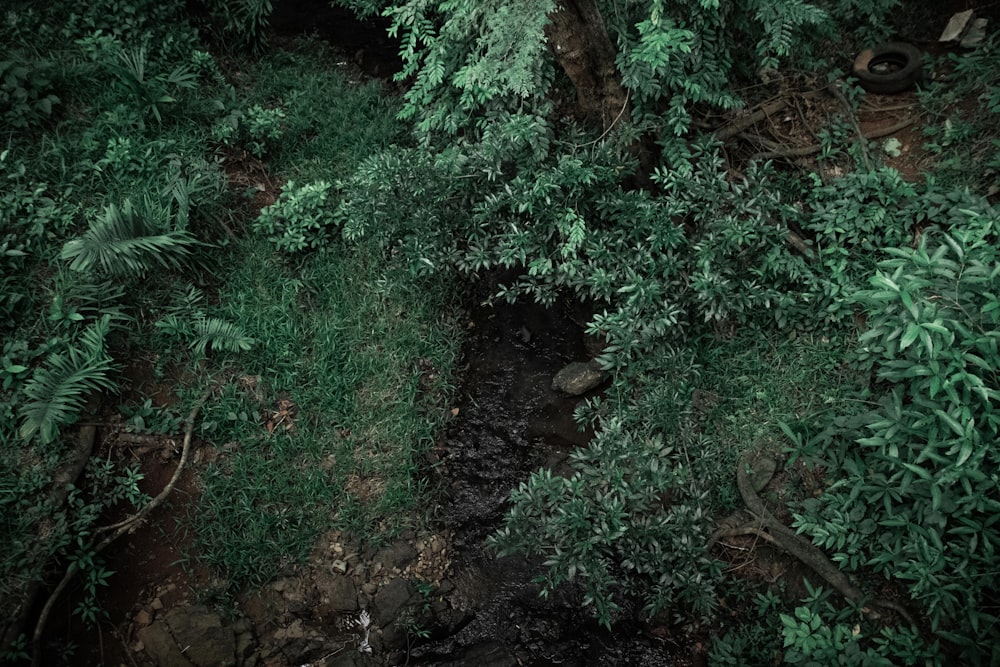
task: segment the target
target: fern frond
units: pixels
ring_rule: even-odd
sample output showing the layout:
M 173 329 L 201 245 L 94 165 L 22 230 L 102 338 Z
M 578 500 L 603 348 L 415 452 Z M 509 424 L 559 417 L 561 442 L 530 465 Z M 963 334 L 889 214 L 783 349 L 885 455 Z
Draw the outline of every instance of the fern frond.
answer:
M 196 239 L 186 231 L 165 231 L 169 221 L 169 211 L 147 199 L 140 211 L 127 199 L 120 209 L 113 204 L 109 205 L 102 216 L 92 223 L 82 237 L 66 242 L 61 253 L 61 258 L 71 260 L 70 269 L 83 272 L 97 271 L 114 276 L 141 275 L 156 267 L 180 270 L 187 262 Z
M 246 335 L 242 328 L 219 318 L 207 317 L 195 320 L 193 324 L 194 333 L 196 337 L 191 346 L 197 354 L 204 354 L 209 347 L 215 351 L 219 350 L 233 352 L 248 351 L 252 347 L 256 340 Z
M 58 433 L 59 427 L 73 422 L 85 403 L 88 393 L 102 389 L 112 389 L 114 384 L 107 375 L 114 369 L 112 362 L 105 349 L 104 340 L 110 328 L 111 317 L 106 315 L 86 329 L 78 342 L 78 346 L 70 346 L 65 353 L 56 352 L 49 355 L 42 366 L 37 369 L 25 386 L 24 392 L 28 401 L 19 411 L 23 420 L 19 433 L 26 442 L 37 435 L 43 445 L 53 441 Z

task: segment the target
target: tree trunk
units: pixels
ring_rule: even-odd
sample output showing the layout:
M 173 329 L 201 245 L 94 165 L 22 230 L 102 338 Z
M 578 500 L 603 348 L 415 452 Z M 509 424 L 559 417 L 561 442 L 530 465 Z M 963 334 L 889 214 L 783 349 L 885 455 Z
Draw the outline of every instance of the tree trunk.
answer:
M 585 121 L 607 131 L 615 122 L 627 121 L 629 117 L 628 98 L 621 84 L 615 61 L 616 51 L 611 41 L 602 16 L 594 0 L 559 0 L 557 9 L 550 15 L 550 22 L 546 28 L 546 35 L 554 55 L 576 89 L 578 106 Z

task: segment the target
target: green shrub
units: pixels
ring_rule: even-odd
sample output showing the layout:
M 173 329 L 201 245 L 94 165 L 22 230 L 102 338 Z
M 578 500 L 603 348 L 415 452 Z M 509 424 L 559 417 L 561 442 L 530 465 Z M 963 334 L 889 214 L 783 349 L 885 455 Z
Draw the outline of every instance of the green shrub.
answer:
M 331 183 L 322 181 L 296 186 L 295 181 L 289 181 L 275 203 L 263 209 L 254 224 L 254 231 L 263 234 L 282 251 L 292 253 L 311 248 L 316 248 L 326 245 L 332 237 L 334 218 L 329 201 L 331 189 Z
M 52 68 L 50 63 L 25 60 L 16 54 L 8 54 L 9 60 L 0 61 L 0 117 L 9 128 L 24 128 L 38 124 L 51 116 L 55 106 L 61 101 L 52 91 L 52 84 L 49 72 Z
M 266 31 L 273 8 L 271 0 L 203 0 L 209 10 L 223 40 L 229 41 L 236 47 L 260 50 L 266 45 Z
M 231 111 L 223 118 L 216 122 L 212 129 L 213 139 L 226 145 L 243 144 L 255 157 L 262 158 L 276 146 L 283 136 L 286 113 L 281 107 L 267 108 L 257 104 L 245 110 L 237 109 Z
M 661 345 L 620 374 L 605 400 L 593 399 L 578 410 L 577 419 L 583 423 L 598 424 L 593 440 L 569 454 L 568 470 L 558 476 L 546 468 L 534 473 L 511 494 L 511 507 L 502 526 L 489 540 L 502 553 L 522 553 L 543 557 L 546 571 L 542 578 L 545 594 L 565 583 L 578 585 L 601 623 L 610 625 L 623 598 L 641 600 L 644 616 L 665 623 L 687 623 L 710 618 L 715 612 L 721 575 L 719 564 L 708 556 L 707 543 L 713 527 L 708 498 L 714 478 L 705 474 L 698 455 L 712 447 L 703 440 L 687 406 L 689 391 L 686 381 L 697 373 L 689 352 Z
M 891 248 L 870 282 L 873 288 L 857 292 L 852 299 L 866 310 L 868 329 L 861 337 L 856 363 L 876 378 L 878 408 L 840 420 L 814 438 L 799 441 L 799 452 L 825 462 L 837 477 L 821 498 L 805 502 L 795 522 L 819 545 L 836 551 L 834 559 L 847 569 L 867 567 L 905 585 L 913 599 L 928 616 L 936 633 L 961 647 L 966 664 L 990 664 L 1000 658 L 993 577 L 1000 540 L 1000 446 L 1000 417 L 995 410 L 1000 394 L 1000 295 L 997 291 L 1000 261 L 995 241 L 1000 220 L 996 210 L 982 203 L 976 208 L 957 211 L 963 220 L 947 231 L 927 231 L 917 248 Z

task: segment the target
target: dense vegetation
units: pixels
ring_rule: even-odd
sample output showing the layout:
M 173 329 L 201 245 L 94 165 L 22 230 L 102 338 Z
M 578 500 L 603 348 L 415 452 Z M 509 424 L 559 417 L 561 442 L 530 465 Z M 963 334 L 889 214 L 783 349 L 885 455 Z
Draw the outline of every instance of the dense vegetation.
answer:
M 341 2 L 363 14 L 382 13 L 401 42 L 403 99 L 388 99 L 373 85 L 351 85 L 333 69 L 330 50 L 312 41 L 266 51 L 268 1 L 206 2 L 194 12 L 182 2 L 106 0 L 81 6 L 13 4 L 0 27 L 2 147 L 0 327 L 3 331 L 0 595 L 6 619 L 22 619 L 28 592 L 57 563 L 74 563 L 92 594 L 78 612 L 95 619 L 100 585 L 114 585 L 95 551 L 102 512 L 121 503 L 143 504 L 136 471 L 113 459 L 95 461 L 67 488 L 80 453 L 74 427 L 109 413 L 97 404 L 120 401 L 126 424 L 137 432 L 178 434 L 187 412 L 209 390 L 198 430 L 218 444 L 240 442 L 203 473 L 204 493 L 192 522 L 200 559 L 220 571 L 229 589 L 259 583 L 305 555 L 328 522 L 369 537 L 399 528 L 426 497 L 418 461 L 440 424 L 457 341 L 450 284 L 505 268 L 517 275 L 495 299 L 582 300 L 593 309 L 587 332 L 606 341 L 599 361 L 614 377 L 611 389 L 581 406 L 576 417 L 597 430 L 591 444 L 573 453 L 569 476 L 540 470 L 513 492 L 508 519 L 491 540 L 499 552 L 542 555 L 547 589 L 576 584 L 603 623 L 618 622 L 623 598 L 640 599 L 643 616 L 687 630 L 715 627 L 712 664 L 771 664 L 779 651 L 788 664 L 995 664 L 1000 658 L 998 563 L 1000 303 L 996 184 L 1000 163 L 1000 67 L 995 40 L 939 62 L 920 97 L 933 174 L 911 182 L 883 163 L 894 147 L 860 137 L 853 116 L 866 96 L 828 55 L 882 36 L 895 1 L 739 2 L 432 0 Z M 871 591 L 896 597 L 917 620 L 883 619 L 820 588 L 800 600 L 759 590 L 728 574 L 710 545 L 718 521 L 742 506 L 734 478 L 746 451 L 787 456 L 786 469 L 822 482 L 784 497 L 796 528 Z M 814 161 L 765 160 L 728 149 L 711 122 L 804 82 L 843 103 L 826 126 L 813 128 L 821 149 Z M 122 382 L 138 358 L 175 395 L 156 406 Z M 29 640 L 12 620 L 1 648 L 15 656 Z M 719 614 L 722 600 L 742 613 Z

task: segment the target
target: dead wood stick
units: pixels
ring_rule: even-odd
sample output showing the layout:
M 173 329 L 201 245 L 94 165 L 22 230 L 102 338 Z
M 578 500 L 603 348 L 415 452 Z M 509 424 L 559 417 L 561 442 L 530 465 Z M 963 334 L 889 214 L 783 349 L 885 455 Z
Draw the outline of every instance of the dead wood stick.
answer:
M 821 143 L 803 147 L 782 147 L 782 146 L 752 155 L 749 159 L 754 160 L 798 157 L 802 157 L 818 153 L 823 149 Z M 870 131 L 862 136 L 867 140 L 873 140 L 891 135 L 917 122 L 917 116 L 913 116 L 889 127 Z M 775 144 L 761 137 L 754 135 L 743 135 L 746 139 L 758 142 L 762 145 Z
M 844 108 L 853 127 L 857 137 L 857 141 L 866 170 L 870 171 L 872 166 L 867 143 L 868 140 L 863 133 L 858 122 L 854 109 L 844 95 L 839 86 L 835 85 L 830 89 Z
M 216 387 L 213 386 L 206 390 L 192 408 L 187 418 L 181 458 L 170 480 L 161 492 L 134 515 L 116 524 L 98 529 L 94 535 L 114 531 L 92 548 L 92 555 L 96 556 L 121 536 L 131 530 L 151 512 L 164 502 L 173 490 L 183 471 L 187 461 L 196 418 L 202 407 Z M 80 568 L 74 560 L 67 568 L 62 579 L 50 595 L 41 611 L 32 636 L 33 652 L 32 667 L 38 667 L 41 659 L 41 637 L 53 608 L 58 599 Z
M 738 135 L 751 126 L 758 122 L 767 118 L 771 115 L 780 111 L 788 105 L 786 98 L 780 98 L 764 105 L 756 111 L 740 117 L 736 119 L 716 132 L 716 138 L 721 141 L 725 141 L 733 137 Z

